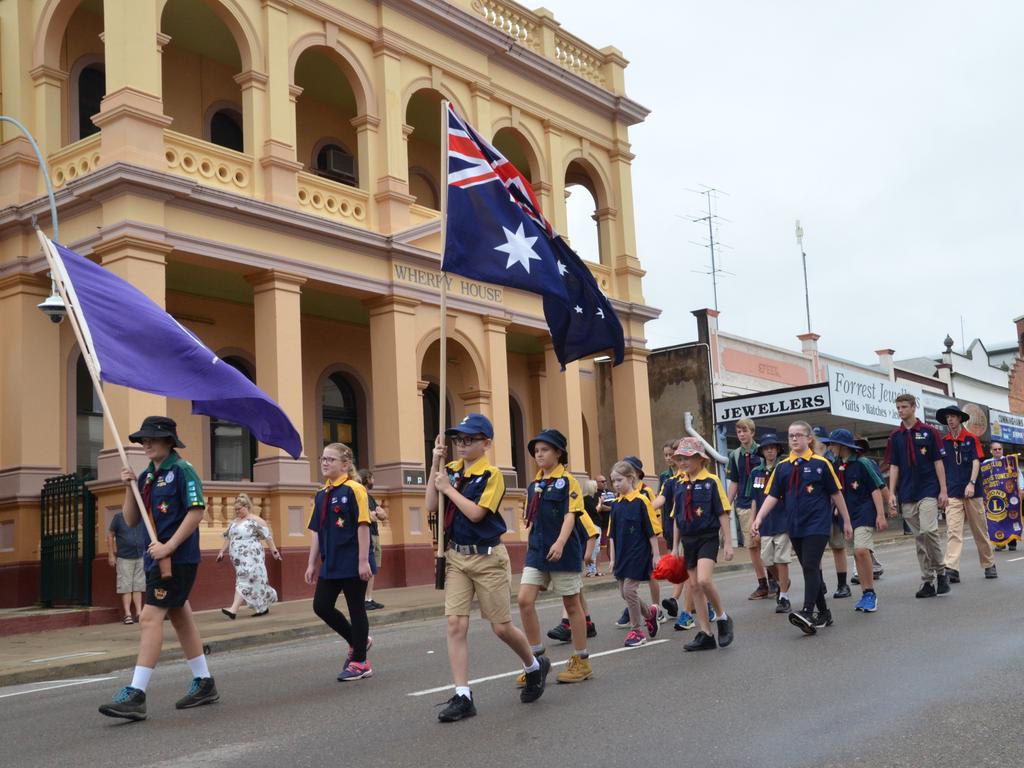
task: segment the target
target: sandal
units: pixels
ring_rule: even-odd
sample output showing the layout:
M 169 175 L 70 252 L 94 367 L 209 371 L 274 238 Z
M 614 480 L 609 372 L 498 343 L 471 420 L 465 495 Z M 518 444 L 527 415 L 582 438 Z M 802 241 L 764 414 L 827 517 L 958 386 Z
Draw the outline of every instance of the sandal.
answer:
M 232 620 L 236 619 L 236 614 L 230 611 L 226 608 L 222 608 L 221 611 L 225 616 Z
M 122 621 L 122 624 L 127 625 L 131 625 L 135 623 L 131 615 L 125 615 Z

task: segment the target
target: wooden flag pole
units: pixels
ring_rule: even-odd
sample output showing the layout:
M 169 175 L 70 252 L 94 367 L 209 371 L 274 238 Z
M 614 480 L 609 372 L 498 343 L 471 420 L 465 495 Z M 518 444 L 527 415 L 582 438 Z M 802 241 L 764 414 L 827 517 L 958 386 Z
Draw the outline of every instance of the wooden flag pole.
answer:
M 51 249 L 52 244 L 37 226 L 36 232 L 49 267 L 52 278 L 68 312 L 68 318 L 92 380 L 94 390 L 100 402 L 104 417 L 111 432 L 123 466 L 131 471 L 128 458 L 102 388 L 91 347 L 85 343 L 78 316 L 78 307 L 71 302 L 64 281 L 64 272 L 57 267 L 57 257 Z M 154 522 L 142 499 L 137 483 L 130 484 L 144 524 L 152 542 L 158 542 Z M 158 561 L 161 577 L 168 579 L 171 575 L 171 558 L 164 558 Z
M 447 277 L 442 269 L 440 284 L 439 353 L 439 418 L 438 433 L 439 441 L 444 444 L 444 435 L 447 413 L 446 387 L 447 383 Z M 440 178 L 440 263 L 443 268 L 445 247 L 448 188 L 448 101 L 443 99 L 440 106 L 441 129 L 440 150 L 441 159 Z M 446 500 L 439 494 L 437 514 L 437 546 L 435 564 L 435 589 L 444 589 L 446 563 L 445 558 L 445 538 L 444 523 Z M 443 467 L 438 466 L 436 470 L 441 471 Z

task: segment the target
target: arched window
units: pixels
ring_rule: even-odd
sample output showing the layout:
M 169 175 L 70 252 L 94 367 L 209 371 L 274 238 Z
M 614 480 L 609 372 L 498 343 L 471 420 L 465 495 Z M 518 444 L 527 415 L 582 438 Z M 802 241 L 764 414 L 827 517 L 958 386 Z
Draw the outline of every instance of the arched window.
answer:
M 423 418 L 424 432 L 425 470 L 429 472 L 433 459 L 433 450 L 436 437 L 438 433 L 439 415 L 439 386 L 435 383 L 430 383 L 423 392 Z M 449 401 L 446 413 L 445 429 L 450 428 L 452 409 Z M 448 441 L 449 457 L 454 456 L 450 440 Z
M 101 64 L 93 64 L 83 68 L 78 76 L 77 85 L 77 139 L 84 139 L 99 132 L 100 128 L 92 122 L 91 117 L 99 113 L 101 100 L 105 94 L 105 73 Z
M 258 452 L 257 441 L 246 427 L 230 422 L 211 417 L 210 422 L 212 479 L 218 481 L 230 481 L 253 480 L 253 468 Z M 239 358 L 228 356 L 222 360 L 244 374 L 251 381 L 255 380 L 245 361 Z
M 324 143 L 317 152 L 315 160 L 315 170 L 318 175 L 349 186 L 358 186 L 358 171 L 355 157 L 342 145 L 335 143 Z
M 514 398 L 510 397 L 509 402 L 510 413 L 512 458 L 517 476 L 517 488 L 527 488 L 526 470 L 527 462 L 525 447 L 524 422 L 522 412 L 518 404 Z
M 244 141 L 241 115 L 237 110 L 230 108 L 222 108 L 213 113 L 210 119 L 209 134 L 211 143 L 240 152 L 244 152 Z
M 424 169 L 412 166 L 409 170 L 409 191 L 416 199 L 416 204 L 437 210 L 440 208 L 440 198 L 438 185 L 433 176 Z
M 76 446 L 75 450 L 76 472 L 84 479 L 92 479 L 96 478 L 97 457 L 103 446 L 103 414 L 99 398 L 96 392 L 84 358 L 79 354 L 76 370 L 76 394 L 75 399 L 76 429 Z
M 335 442 L 343 443 L 353 450 L 355 467 L 360 467 L 358 423 L 358 406 L 354 389 L 342 373 L 334 373 L 324 383 L 322 398 L 322 435 L 323 445 Z

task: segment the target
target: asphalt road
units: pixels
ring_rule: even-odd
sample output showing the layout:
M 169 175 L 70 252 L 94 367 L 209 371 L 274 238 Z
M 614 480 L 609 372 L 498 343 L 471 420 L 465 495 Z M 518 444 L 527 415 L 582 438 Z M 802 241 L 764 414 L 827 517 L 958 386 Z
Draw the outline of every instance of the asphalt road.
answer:
M 384 628 L 375 633 L 374 679 L 348 684 L 335 682 L 346 646 L 326 637 L 211 656 L 210 664 L 222 696 L 220 703 L 190 711 L 176 712 L 172 704 L 187 688 L 188 669 L 181 661 L 158 668 L 149 690 L 149 720 L 138 724 L 106 719 L 95 708 L 129 680 L 129 673 L 0 689 L 0 766 L 288 766 L 414 767 L 497 765 L 609 766 L 666 764 L 726 766 L 900 766 L 933 768 L 1018 765 L 1024 742 L 1020 729 L 1024 556 L 1000 553 L 998 581 L 983 581 L 972 548 L 964 553 L 963 582 L 949 596 L 915 601 L 918 576 L 912 545 L 880 551 L 887 572 L 878 585 L 880 611 L 872 616 L 854 613 L 852 599 L 831 602 L 837 623 L 814 637 L 802 637 L 767 601 L 747 602 L 752 580 L 747 574 L 724 574 L 720 586 L 736 625 L 736 642 L 726 650 L 687 655 L 681 645 L 693 634 L 664 627 L 657 644 L 620 651 L 625 633 L 612 625 L 622 603 L 609 592 L 593 598 L 592 605 L 600 636 L 590 643 L 594 657 L 595 679 L 576 686 L 551 685 L 537 704 L 521 705 L 513 681 L 518 661 L 478 619 L 471 630 L 472 670 L 478 681 L 472 686 L 480 715 L 463 723 L 438 724 L 435 705 L 450 697 L 443 624 L 439 619 Z M 543 626 L 555 624 L 559 610 L 550 604 L 540 609 Z M 570 650 L 562 645 L 549 650 L 553 661 L 565 661 Z M 831 561 L 826 559 L 826 580 L 834 587 Z

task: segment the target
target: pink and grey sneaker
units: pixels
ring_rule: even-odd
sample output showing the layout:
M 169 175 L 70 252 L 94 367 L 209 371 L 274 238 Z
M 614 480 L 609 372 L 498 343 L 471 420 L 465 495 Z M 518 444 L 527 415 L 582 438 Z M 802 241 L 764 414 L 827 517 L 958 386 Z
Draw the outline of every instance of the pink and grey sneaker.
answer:
M 630 630 L 626 637 L 624 645 L 626 647 L 638 647 L 647 643 L 647 638 L 642 632 L 635 630 Z
M 373 670 L 368 660 L 363 662 L 349 661 L 337 678 L 338 681 L 345 682 L 368 678 L 373 675 Z
M 345 660 L 346 666 L 353 660 L 354 649 L 350 646 L 348 653 Z M 367 641 L 367 654 L 373 646 L 373 640 L 372 636 L 368 636 Z
M 656 636 L 659 628 L 657 617 L 658 615 L 658 608 L 656 604 L 652 604 L 649 608 L 650 614 L 650 618 L 645 619 L 646 627 L 647 625 L 648 635 L 652 638 Z

